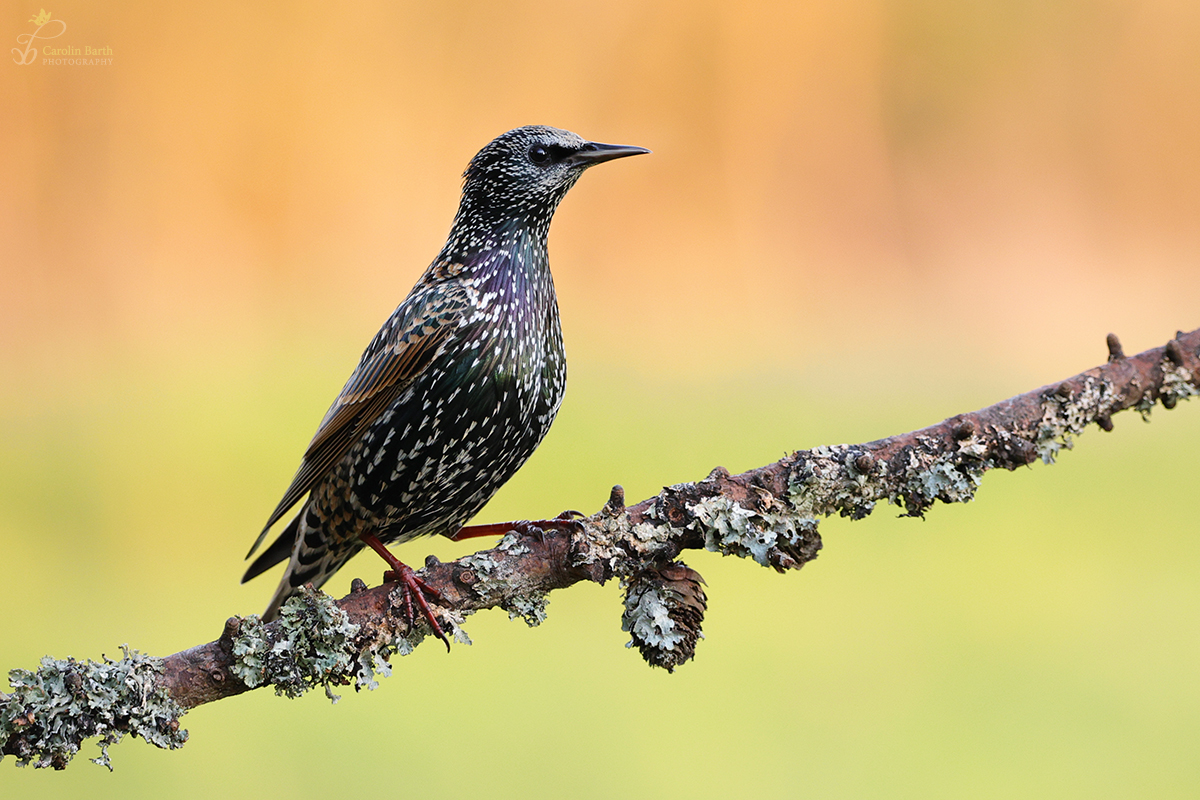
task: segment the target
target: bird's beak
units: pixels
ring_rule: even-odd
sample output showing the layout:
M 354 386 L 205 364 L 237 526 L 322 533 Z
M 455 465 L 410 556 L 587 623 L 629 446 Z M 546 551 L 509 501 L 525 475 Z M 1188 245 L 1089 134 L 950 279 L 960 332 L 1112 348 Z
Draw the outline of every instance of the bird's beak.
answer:
M 582 149 L 567 157 L 564 162 L 571 164 L 586 167 L 612 160 L 629 156 L 651 153 L 648 149 L 640 147 L 592 142 L 587 142 Z

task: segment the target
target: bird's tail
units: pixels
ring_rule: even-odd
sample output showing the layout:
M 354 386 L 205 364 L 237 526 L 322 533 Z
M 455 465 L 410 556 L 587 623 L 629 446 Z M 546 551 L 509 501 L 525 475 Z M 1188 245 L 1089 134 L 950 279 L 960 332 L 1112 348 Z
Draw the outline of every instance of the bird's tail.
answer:
M 352 546 L 331 547 L 327 537 L 315 518 L 307 512 L 306 506 L 264 554 L 277 550 L 277 545 L 285 544 L 290 537 L 290 557 L 279 584 L 262 617 L 265 623 L 277 618 L 280 607 L 306 584 L 311 584 L 315 588 L 320 588 L 362 545 Z M 243 581 L 256 574 L 255 569 L 259 564 L 257 560 Z M 285 550 L 280 546 L 277 561 L 283 560 Z

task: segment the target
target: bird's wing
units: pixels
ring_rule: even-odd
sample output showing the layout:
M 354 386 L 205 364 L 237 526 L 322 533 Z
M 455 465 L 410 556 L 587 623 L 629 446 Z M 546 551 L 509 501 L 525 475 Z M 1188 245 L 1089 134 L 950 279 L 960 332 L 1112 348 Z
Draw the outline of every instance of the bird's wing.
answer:
M 323 420 L 307 449 L 296 475 L 248 554 L 248 559 L 259 546 L 272 526 L 307 493 L 311 491 L 346 454 L 367 429 L 429 364 L 457 325 L 456 307 L 461 299 L 443 285 L 442 292 L 434 299 L 427 293 L 416 294 L 406 301 L 372 343 Z

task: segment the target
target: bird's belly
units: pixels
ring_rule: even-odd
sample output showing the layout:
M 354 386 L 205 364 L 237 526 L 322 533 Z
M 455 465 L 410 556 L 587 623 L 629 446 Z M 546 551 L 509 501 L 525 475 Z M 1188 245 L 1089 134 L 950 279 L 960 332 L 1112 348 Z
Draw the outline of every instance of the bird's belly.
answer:
M 455 387 L 437 386 L 405 393 L 368 431 L 337 468 L 345 477 L 345 498 L 357 518 L 387 541 L 406 540 L 420 535 L 446 532 L 461 526 L 477 512 L 530 456 L 551 426 L 561 396 L 534 382 L 491 380 Z

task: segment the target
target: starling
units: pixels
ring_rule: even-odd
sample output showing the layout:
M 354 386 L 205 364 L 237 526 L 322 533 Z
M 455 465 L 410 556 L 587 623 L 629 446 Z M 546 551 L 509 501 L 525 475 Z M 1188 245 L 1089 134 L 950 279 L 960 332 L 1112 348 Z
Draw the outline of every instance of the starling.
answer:
M 415 602 L 443 642 L 446 638 L 430 612 L 424 595 L 439 596 L 384 547 L 426 535 L 455 536 L 531 455 L 553 422 L 565 390 L 566 365 L 557 303 L 547 253 L 547 233 L 555 209 L 586 168 L 606 161 L 649 152 L 645 148 L 589 142 L 571 132 L 544 126 L 526 126 L 503 134 L 481 149 L 464 172 L 463 195 L 446 243 L 405 299 L 377 333 L 309 444 L 295 477 L 248 554 L 253 555 L 271 527 L 303 499 L 299 512 L 247 570 L 243 583 L 285 559 L 288 565 L 262 619 L 273 620 L 283 602 L 307 582 L 318 588 L 366 544 L 376 550 L 392 567 L 384 576 L 402 582 L 410 622 Z

